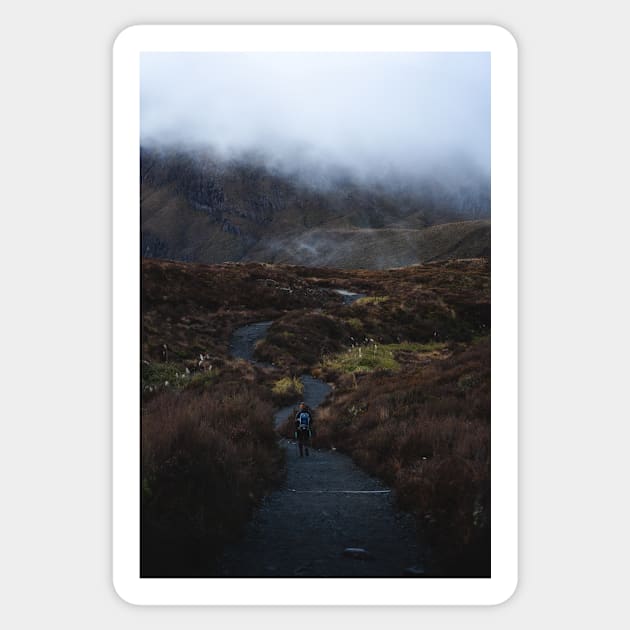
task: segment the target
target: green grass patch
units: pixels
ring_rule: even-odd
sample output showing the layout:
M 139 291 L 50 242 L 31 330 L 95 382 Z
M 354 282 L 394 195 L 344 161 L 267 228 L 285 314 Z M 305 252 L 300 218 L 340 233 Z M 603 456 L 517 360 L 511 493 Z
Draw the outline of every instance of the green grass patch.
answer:
M 216 381 L 221 371 L 215 368 L 215 369 L 208 371 L 200 372 L 188 377 L 188 379 L 182 378 L 177 382 L 179 386 L 199 388 L 199 389 L 203 389 L 215 384 Z
M 360 305 L 377 304 L 387 302 L 390 298 L 386 296 L 369 296 L 358 299 L 354 304 Z
M 345 373 L 360 372 L 368 372 L 378 370 L 399 370 L 401 366 L 395 355 L 400 352 L 428 353 L 443 349 L 446 344 L 438 342 L 423 343 L 373 344 L 353 347 L 344 352 L 329 356 L 322 362 L 322 367 Z
M 141 377 L 143 389 L 149 387 L 158 387 L 163 386 L 167 383 L 170 385 L 175 383 L 183 372 L 182 368 L 173 363 L 141 363 Z
M 356 318 L 350 318 L 346 320 L 347 324 L 355 331 L 360 332 L 363 330 L 363 323 L 360 319 Z
M 219 374 L 219 370 L 215 369 L 208 371 L 191 374 L 186 372 L 183 367 L 173 363 L 142 363 L 141 376 L 143 391 L 156 391 L 165 388 L 171 388 L 180 389 L 190 387 L 202 389 L 215 382 Z
M 274 395 L 283 397 L 290 396 L 301 396 L 304 391 L 304 387 L 301 381 L 296 377 L 283 377 L 274 383 L 272 390 Z

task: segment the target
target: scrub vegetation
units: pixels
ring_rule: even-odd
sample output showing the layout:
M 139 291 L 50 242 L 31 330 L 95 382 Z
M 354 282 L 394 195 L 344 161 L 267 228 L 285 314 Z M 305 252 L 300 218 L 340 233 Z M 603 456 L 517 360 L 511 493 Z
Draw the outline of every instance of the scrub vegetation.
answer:
M 318 413 L 315 446 L 336 448 L 351 455 L 359 465 L 383 479 L 395 489 L 401 505 L 416 515 L 425 539 L 435 552 L 434 572 L 449 575 L 485 575 L 489 573 L 490 497 L 490 366 L 489 337 L 472 345 L 458 344 L 449 355 L 408 363 L 405 370 L 390 374 L 372 371 L 355 376 L 346 374 L 336 380 L 335 394 Z
M 333 385 L 332 395 L 315 412 L 315 446 L 345 451 L 360 466 L 391 485 L 400 505 L 415 514 L 420 539 L 431 550 L 428 572 L 434 575 L 487 575 L 489 571 L 490 509 L 490 267 L 488 258 L 444 261 L 380 271 L 300 267 L 258 263 L 209 265 L 143 259 L 142 434 L 143 575 L 212 575 L 224 542 L 237 535 L 259 501 L 282 477 L 282 456 L 272 422 L 273 409 L 299 401 L 301 394 L 300 374 L 307 372 Z M 230 357 L 230 337 L 237 327 L 260 321 L 273 322 L 255 351 L 256 364 Z M 366 294 L 365 298 L 347 304 L 337 290 Z M 279 432 L 292 436 L 293 429 L 288 423 Z
M 202 390 L 165 391 L 151 399 L 142 412 L 142 575 L 146 577 L 207 575 L 215 570 L 218 555 L 225 543 L 236 535 L 265 491 L 281 478 L 283 460 L 271 422 L 272 406 L 264 388 L 248 383 L 227 382 Z
M 366 345 L 353 345 L 346 351 L 325 357 L 321 364 L 320 374 L 329 374 L 333 372 L 347 373 L 358 372 L 369 372 L 377 370 L 400 370 L 402 357 L 407 362 L 411 359 L 419 361 L 423 359 L 438 358 L 449 352 L 447 344 L 438 342 L 424 344 L 416 343 L 378 344 L 372 340 Z
M 288 376 L 277 380 L 273 385 L 272 390 L 273 400 L 276 404 L 280 405 L 292 402 L 297 398 L 301 397 L 304 391 L 304 387 L 301 381 L 296 376 Z

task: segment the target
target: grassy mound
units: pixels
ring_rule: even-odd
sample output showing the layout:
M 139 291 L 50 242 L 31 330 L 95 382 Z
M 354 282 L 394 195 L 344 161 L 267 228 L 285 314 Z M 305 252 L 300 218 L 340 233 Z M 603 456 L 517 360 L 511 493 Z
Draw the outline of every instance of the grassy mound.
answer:
M 398 359 L 403 355 L 414 355 L 417 361 L 424 357 L 435 357 L 447 350 L 445 343 L 432 342 L 424 344 L 416 343 L 378 344 L 372 341 L 366 345 L 354 345 L 344 352 L 328 356 L 323 360 L 321 366 L 324 371 L 330 371 L 342 373 L 367 372 L 378 370 L 392 370 L 397 371 L 401 369 L 401 363 Z
M 304 390 L 304 386 L 300 380 L 300 379 L 294 376 L 286 376 L 274 382 L 272 388 L 272 395 L 274 403 L 279 406 L 283 406 L 292 402 L 293 402 L 302 397 Z

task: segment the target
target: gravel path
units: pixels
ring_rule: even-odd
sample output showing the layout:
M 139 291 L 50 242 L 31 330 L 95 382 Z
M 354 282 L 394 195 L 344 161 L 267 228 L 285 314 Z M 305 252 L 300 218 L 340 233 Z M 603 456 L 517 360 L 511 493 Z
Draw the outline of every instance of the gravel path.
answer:
M 419 550 L 417 545 L 414 518 L 394 508 L 391 491 L 379 481 L 357 468 L 349 457 L 333 451 L 311 449 L 310 457 L 300 458 L 294 441 L 282 440 L 282 446 L 287 449 L 287 475 L 285 484 L 266 498 L 248 526 L 242 540 L 228 547 L 223 557 L 221 573 L 225 576 L 274 577 L 307 576 L 311 577 L 402 576 L 409 567 L 415 567 L 417 575 Z M 252 360 L 254 342 L 265 335 L 271 322 L 264 322 L 240 328 L 234 335 L 231 348 L 234 355 Z M 327 384 L 304 374 L 305 402 L 314 410 L 324 399 L 331 389 Z M 291 406 L 280 410 L 275 415 L 276 424 L 282 422 L 292 410 Z

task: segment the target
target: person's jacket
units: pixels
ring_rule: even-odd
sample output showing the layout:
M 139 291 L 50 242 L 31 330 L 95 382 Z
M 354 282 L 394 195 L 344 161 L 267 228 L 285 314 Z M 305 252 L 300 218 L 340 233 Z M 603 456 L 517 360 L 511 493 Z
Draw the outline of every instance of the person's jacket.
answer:
M 309 430 L 312 426 L 312 421 L 313 419 L 311 410 L 307 407 L 303 408 L 305 409 L 299 410 L 298 410 L 295 416 L 295 425 L 297 430 L 300 426 L 300 414 L 303 413 L 307 413 L 309 417 Z

